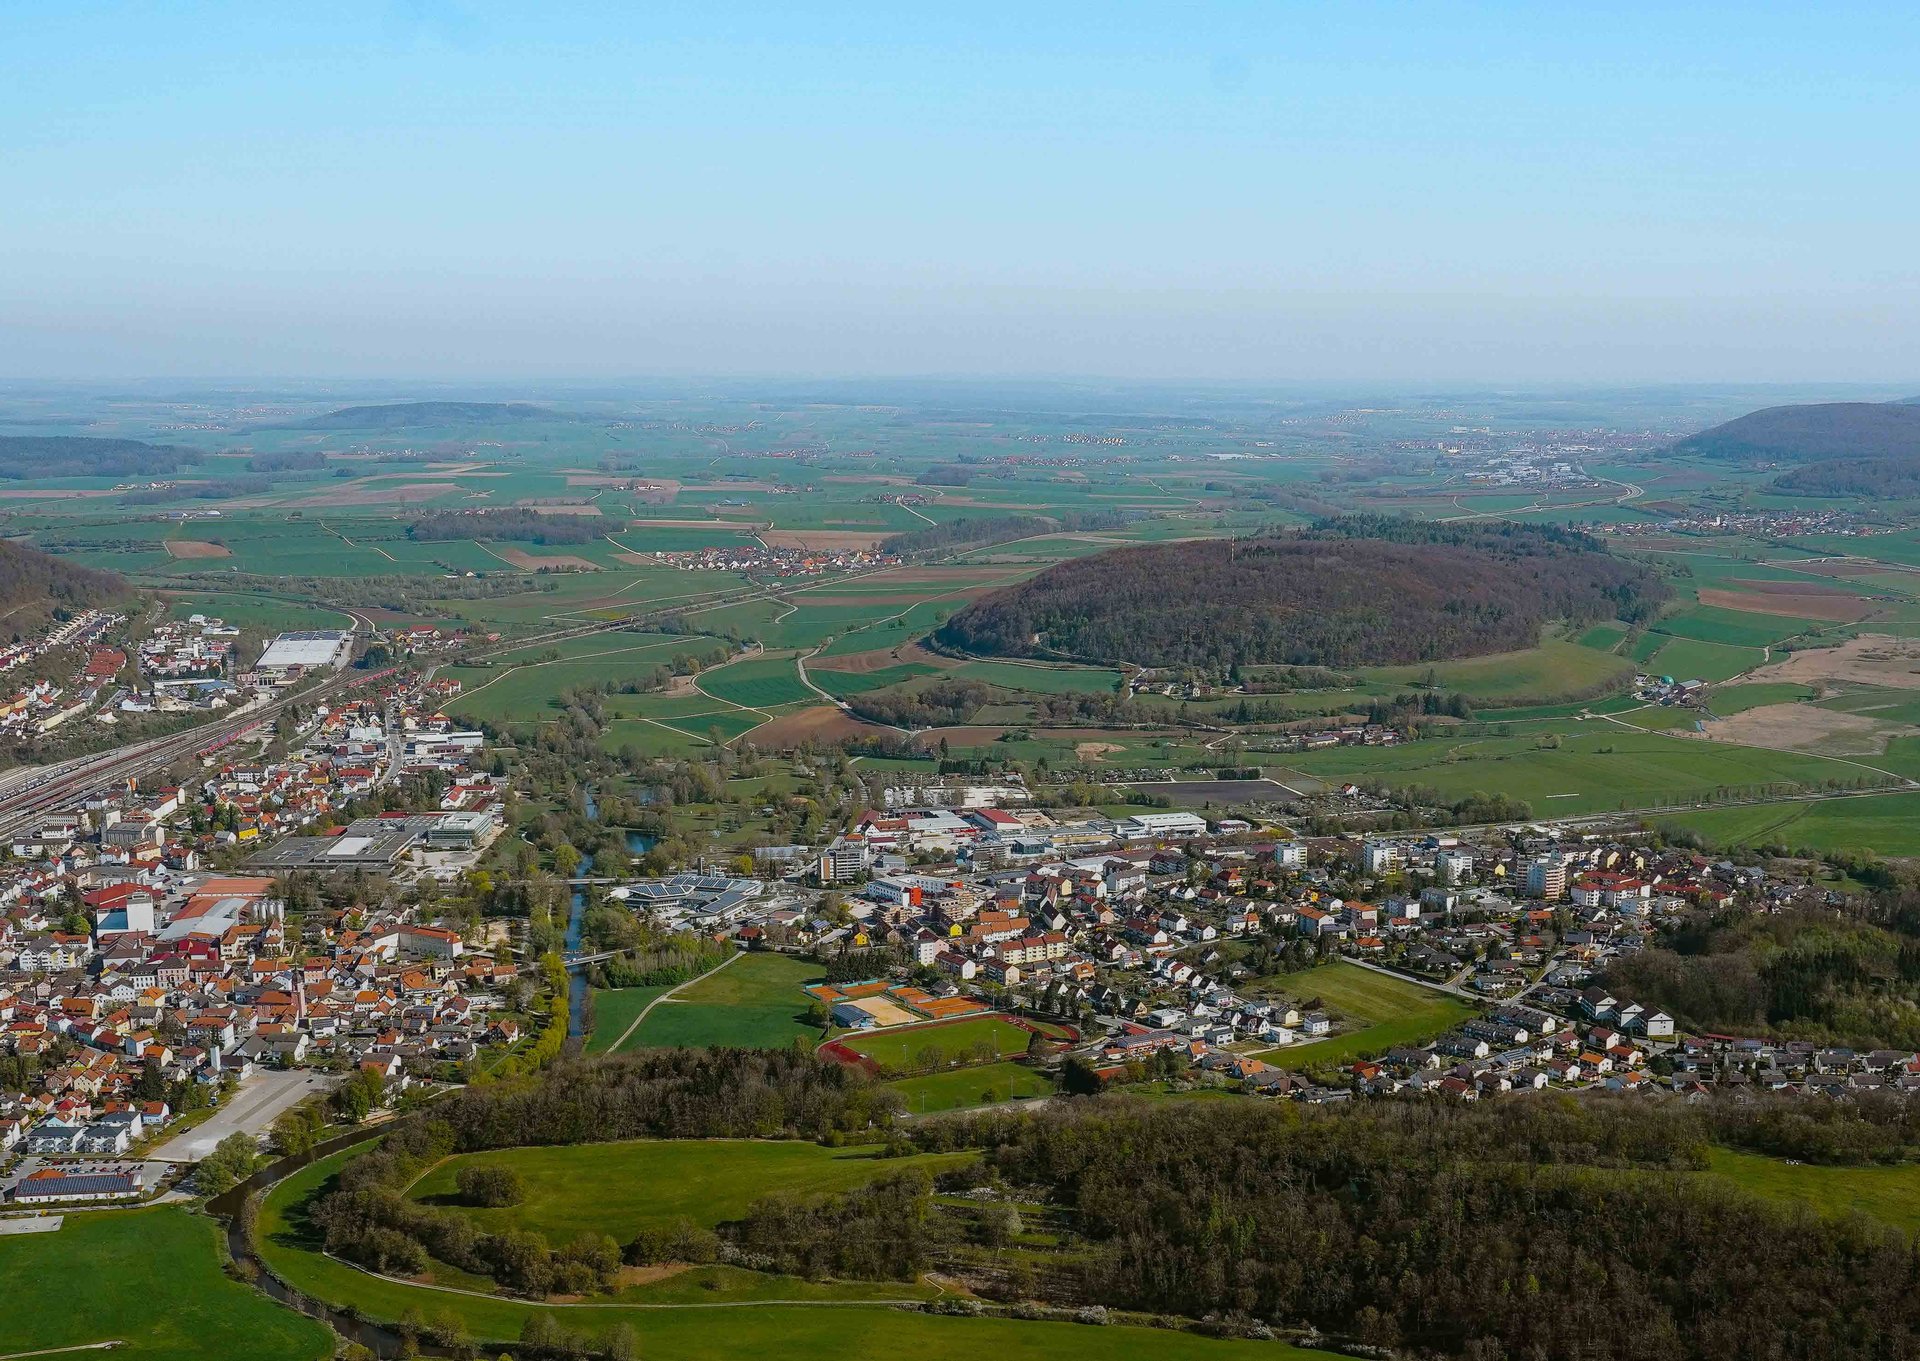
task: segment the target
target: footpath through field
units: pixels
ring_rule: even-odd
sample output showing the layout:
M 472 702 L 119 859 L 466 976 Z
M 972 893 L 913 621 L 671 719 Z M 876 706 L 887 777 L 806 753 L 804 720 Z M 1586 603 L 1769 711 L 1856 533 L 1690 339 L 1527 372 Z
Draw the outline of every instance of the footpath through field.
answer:
M 637 1014 L 625 1030 L 604 1052 L 609 1053 L 617 1052 L 638 1029 L 655 1007 L 674 998 L 675 994 L 713 976 L 739 959 L 746 952 L 738 951 L 724 959 L 713 968 L 681 983 L 648 1002 Z

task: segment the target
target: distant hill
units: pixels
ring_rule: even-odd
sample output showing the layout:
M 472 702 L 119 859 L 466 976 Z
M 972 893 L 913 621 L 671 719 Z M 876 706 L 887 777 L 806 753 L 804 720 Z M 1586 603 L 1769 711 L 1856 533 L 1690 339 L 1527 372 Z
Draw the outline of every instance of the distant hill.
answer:
M 1902 402 L 1880 403 L 1850 402 L 1773 407 L 1751 413 L 1676 442 L 1674 452 L 1716 459 L 1816 462 L 1829 460 L 1891 458 L 1920 460 L 1920 398 Z
M 102 477 L 163 477 L 200 463 L 204 457 L 199 451 L 175 446 L 157 445 L 131 439 L 33 435 L 29 436 L 0 436 L 0 479 L 97 476 Z
M 130 589 L 125 579 L 114 573 L 78 565 L 29 545 L 0 539 L 0 621 L 0 637 L 20 637 L 35 631 L 57 609 L 75 610 L 105 604 L 128 595 Z
M 1609 554 L 1598 539 L 1566 528 L 1495 521 L 1453 525 L 1385 517 L 1347 517 L 1322 522 L 1308 531 L 1241 540 L 1210 539 L 1124 548 L 1062 562 L 1032 578 L 982 598 L 953 615 L 934 636 L 939 644 L 978 653 L 1195 668 L 1216 673 L 1244 664 L 1345 667 L 1430 661 L 1526 648 L 1537 643 L 1543 622 L 1645 617 L 1669 592 L 1646 567 Z
M 305 430 L 396 430 L 449 425 L 501 424 L 544 419 L 561 419 L 560 413 L 534 404 L 430 401 L 349 407 L 273 428 Z

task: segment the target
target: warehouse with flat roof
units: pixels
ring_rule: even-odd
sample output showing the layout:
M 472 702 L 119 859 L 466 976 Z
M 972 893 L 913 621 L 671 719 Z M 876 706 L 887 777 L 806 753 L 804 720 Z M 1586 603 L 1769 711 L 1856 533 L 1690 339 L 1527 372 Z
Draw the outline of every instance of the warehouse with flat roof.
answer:
M 256 671 L 272 676 L 284 677 L 319 669 L 343 667 L 350 658 L 352 649 L 352 634 L 350 630 L 313 630 L 282 633 L 269 644 L 256 665 Z

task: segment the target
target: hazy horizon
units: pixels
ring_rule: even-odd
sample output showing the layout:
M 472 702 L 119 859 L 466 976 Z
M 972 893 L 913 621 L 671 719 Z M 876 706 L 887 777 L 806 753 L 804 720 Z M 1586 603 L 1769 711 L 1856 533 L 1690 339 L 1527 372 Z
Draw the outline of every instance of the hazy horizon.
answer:
M 1190 13 L 1085 5 L 919 14 L 881 6 L 555 7 L 370 4 L 310 15 L 215 3 L 148 11 L 19 4 L 0 20 L 12 61 L 0 104 L 9 210 L 0 216 L 0 379 L 141 379 L 538 384 L 680 379 L 1052 381 L 1379 389 L 1850 383 L 1920 394 L 1920 280 L 1911 261 L 1920 12 L 1868 5 L 1834 16 L 1698 3 L 1628 14 L 1471 7 L 1213 5 Z

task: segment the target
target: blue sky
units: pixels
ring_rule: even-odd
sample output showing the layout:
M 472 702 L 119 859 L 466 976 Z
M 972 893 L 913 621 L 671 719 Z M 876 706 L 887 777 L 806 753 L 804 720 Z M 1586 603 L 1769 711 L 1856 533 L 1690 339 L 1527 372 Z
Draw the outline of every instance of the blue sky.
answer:
M 1019 374 L 1253 381 L 1920 381 L 1920 81 L 1920 7 L 1828 5 L 1092 4 L 1005 5 L 495 4 L 70 6 L 11 0 L 0 12 L 0 376 L 256 375 L 593 378 L 659 374 Z

